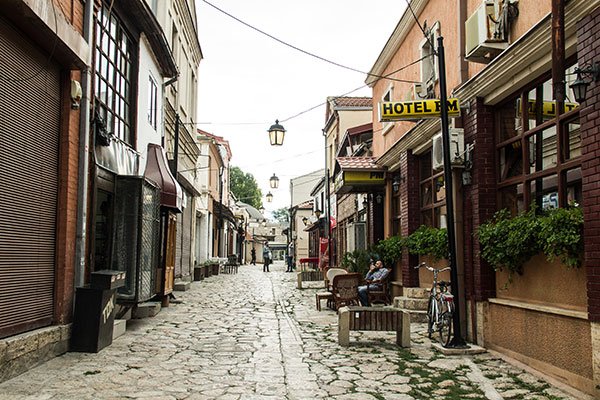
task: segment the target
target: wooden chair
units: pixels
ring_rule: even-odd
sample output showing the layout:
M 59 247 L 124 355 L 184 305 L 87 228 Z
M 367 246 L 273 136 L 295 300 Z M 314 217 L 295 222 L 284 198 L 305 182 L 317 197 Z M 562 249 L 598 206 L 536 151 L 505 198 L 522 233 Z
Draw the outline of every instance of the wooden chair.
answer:
M 355 273 L 349 273 L 345 274 L 340 274 L 333 277 L 332 284 L 333 301 L 334 309 L 337 310 L 342 306 L 359 305 L 358 288 L 362 281 L 362 277 L 361 274 Z
M 367 286 L 367 292 L 369 304 L 381 304 L 388 305 L 392 304 L 390 293 L 390 279 L 391 273 L 388 273 L 383 279 L 379 280 L 369 281 L 364 281 Z M 374 288 L 370 285 L 378 285 L 380 288 Z

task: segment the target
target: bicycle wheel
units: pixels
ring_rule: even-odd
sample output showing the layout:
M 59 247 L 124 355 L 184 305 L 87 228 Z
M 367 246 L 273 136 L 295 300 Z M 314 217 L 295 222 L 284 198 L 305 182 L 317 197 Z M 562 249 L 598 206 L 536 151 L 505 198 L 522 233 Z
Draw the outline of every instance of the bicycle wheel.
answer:
M 437 329 L 438 328 L 440 344 L 445 347 L 449 344 L 452 336 L 452 330 L 453 318 L 452 307 L 446 302 L 442 302 L 442 308 L 440 318 L 438 325 Z
M 430 340 L 434 331 L 434 324 L 436 320 L 436 315 L 438 311 L 437 303 L 435 298 L 434 297 L 430 297 L 428 305 L 427 315 L 428 329 L 428 336 Z

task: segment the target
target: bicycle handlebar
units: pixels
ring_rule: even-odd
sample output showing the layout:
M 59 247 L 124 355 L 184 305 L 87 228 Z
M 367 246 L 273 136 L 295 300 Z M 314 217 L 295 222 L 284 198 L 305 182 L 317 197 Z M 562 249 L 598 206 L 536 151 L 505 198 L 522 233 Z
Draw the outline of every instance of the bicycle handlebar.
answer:
M 420 267 L 424 267 L 428 270 L 432 272 L 442 272 L 446 271 L 451 270 L 451 266 L 450 268 L 449 266 L 441 269 L 437 269 L 430 266 L 426 263 L 425 262 L 421 262 L 418 266 L 414 267 L 414 269 L 419 269 Z

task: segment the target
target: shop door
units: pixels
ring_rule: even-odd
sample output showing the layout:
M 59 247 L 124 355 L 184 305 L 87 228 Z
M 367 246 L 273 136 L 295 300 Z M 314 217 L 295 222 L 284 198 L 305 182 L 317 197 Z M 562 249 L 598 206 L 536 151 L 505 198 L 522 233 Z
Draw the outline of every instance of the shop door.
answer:
M 165 249 L 165 266 L 163 291 L 163 295 L 169 294 L 173 291 L 175 270 L 176 252 L 177 219 L 176 215 L 170 212 L 169 211 L 167 219 L 167 229 Z
M 0 16 L 0 121 L 0 216 L 0 310 L 0 338 L 9 336 L 51 324 L 53 316 L 55 269 L 56 216 L 58 192 L 59 138 L 60 106 L 60 69 L 47 54 L 43 53 L 9 22 Z
M 183 223 L 183 214 L 179 213 L 176 217 L 176 221 L 177 229 L 175 246 L 175 255 L 174 274 L 175 278 L 181 278 L 182 274 L 181 266 L 182 250 L 182 245 Z
M 191 256 L 191 237 L 193 214 L 193 210 L 191 202 L 192 197 L 188 195 L 188 205 L 183 211 L 182 231 L 181 256 L 181 275 L 185 280 L 189 280 L 190 275 Z

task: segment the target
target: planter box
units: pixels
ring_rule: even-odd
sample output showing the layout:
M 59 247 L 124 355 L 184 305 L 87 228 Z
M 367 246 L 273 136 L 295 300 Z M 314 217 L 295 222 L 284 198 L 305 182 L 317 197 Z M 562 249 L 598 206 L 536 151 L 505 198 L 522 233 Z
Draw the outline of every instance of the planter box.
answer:
M 203 266 L 204 272 L 204 277 L 210 277 L 212 274 L 212 266 L 210 265 L 205 265 Z
M 213 264 L 209 265 L 212 267 L 212 275 L 217 275 L 219 274 L 219 270 L 220 266 L 219 264 Z
M 200 281 L 204 279 L 205 272 L 205 268 L 203 266 L 199 266 L 194 268 L 194 281 Z

